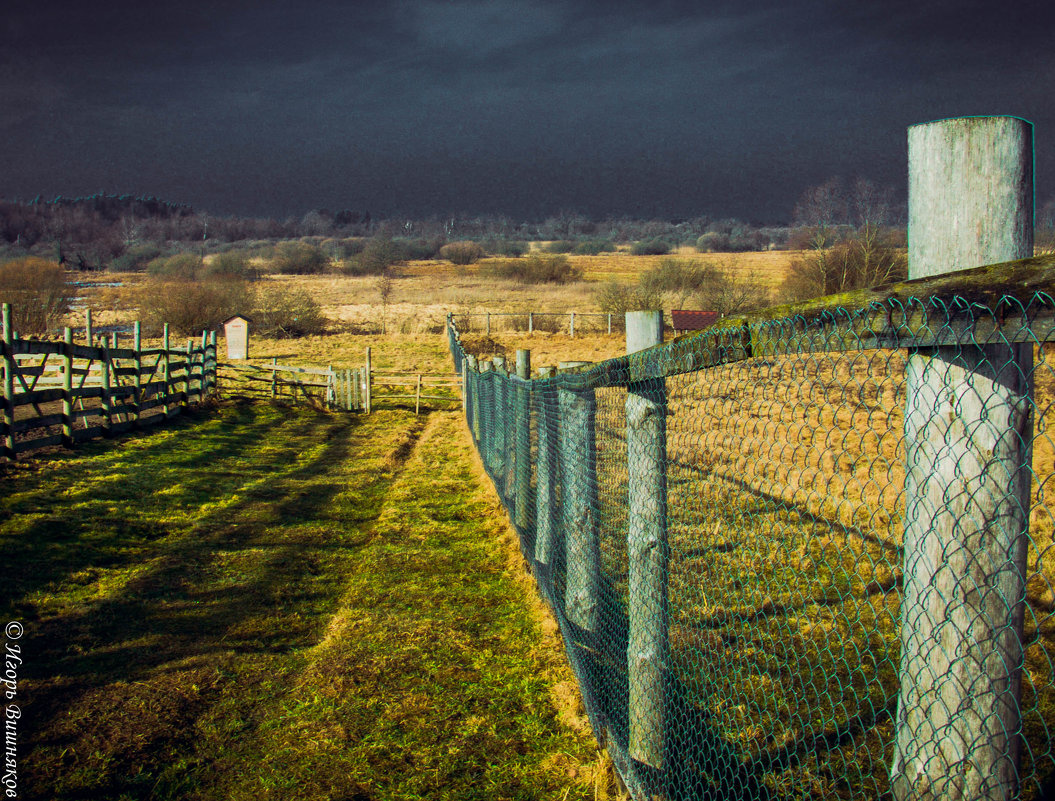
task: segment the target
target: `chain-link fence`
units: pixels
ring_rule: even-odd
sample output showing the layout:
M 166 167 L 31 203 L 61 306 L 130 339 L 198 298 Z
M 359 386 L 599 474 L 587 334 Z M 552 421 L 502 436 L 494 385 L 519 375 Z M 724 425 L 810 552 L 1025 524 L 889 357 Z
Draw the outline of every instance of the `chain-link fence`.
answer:
M 463 351 L 454 319 L 449 324 L 450 348 L 464 385 L 467 421 L 487 469 L 519 533 L 524 556 L 559 622 L 593 727 L 635 798 L 704 799 L 1043 798 L 1053 783 L 1055 608 L 1052 493 L 1055 449 L 1048 427 L 1055 419 L 1055 302 L 1045 293 L 983 305 L 961 297 L 883 303 L 705 332 L 628 356 L 529 381 Z

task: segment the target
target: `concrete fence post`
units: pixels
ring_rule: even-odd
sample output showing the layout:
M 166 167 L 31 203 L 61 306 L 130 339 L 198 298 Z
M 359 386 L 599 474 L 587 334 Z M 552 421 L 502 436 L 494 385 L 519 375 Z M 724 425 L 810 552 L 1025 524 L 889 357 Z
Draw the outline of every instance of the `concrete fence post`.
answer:
M 514 524 L 523 537 L 531 528 L 531 517 L 534 511 L 534 499 L 532 495 L 531 476 L 531 400 L 532 388 L 531 383 L 530 350 L 518 349 L 516 353 L 516 375 L 524 382 L 515 384 L 516 394 L 515 473 L 514 485 L 515 507 Z
M 90 307 L 85 309 L 85 335 L 86 345 L 90 347 L 93 343 L 93 329 L 92 312 Z
M 900 681 L 891 785 L 894 799 L 1011 799 L 1017 797 L 1021 723 L 1020 698 L 1032 431 L 1032 344 L 963 344 L 921 349 L 908 356 L 905 423 L 906 467 Z M 914 278 L 1032 256 L 1033 180 L 1032 125 L 1012 116 L 945 120 L 909 127 L 909 277 Z
M 556 518 L 557 508 L 556 491 L 558 475 L 559 414 L 557 408 L 557 393 L 552 381 L 545 381 L 535 392 L 537 400 L 536 411 L 538 446 L 538 455 L 536 471 L 535 510 L 535 547 L 534 558 L 547 572 L 545 580 L 551 582 L 543 589 L 552 601 L 551 577 L 547 571 L 554 557 L 557 533 Z M 556 372 L 553 367 L 539 369 L 539 379 L 551 379 Z
M 596 461 L 596 397 L 593 388 L 573 388 L 567 379 L 557 391 L 560 418 L 561 501 L 562 523 L 566 546 L 566 565 L 565 608 L 568 619 L 580 629 L 589 647 L 598 632 L 600 617 L 600 553 Z
M 668 572 L 669 550 L 667 526 L 666 447 L 666 424 L 667 404 L 665 380 L 658 378 L 628 384 L 626 402 L 628 474 L 628 610 L 629 626 L 628 665 L 629 687 L 629 752 L 632 757 L 658 770 L 665 769 L 665 722 L 666 678 L 669 660 Z M 662 311 L 638 311 L 625 314 L 627 354 L 662 343 Z
M 366 347 L 365 364 L 363 376 L 364 409 L 366 414 L 370 414 L 372 410 L 372 368 L 371 347 Z
M 170 409 L 171 379 L 171 367 L 169 351 L 170 347 L 170 334 L 169 323 L 163 324 L 162 347 L 162 376 L 164 384 L 164 403 L 163 407 L 165 415 L 168 416 Z M 104 354 L 104 366 L 108 360 Z

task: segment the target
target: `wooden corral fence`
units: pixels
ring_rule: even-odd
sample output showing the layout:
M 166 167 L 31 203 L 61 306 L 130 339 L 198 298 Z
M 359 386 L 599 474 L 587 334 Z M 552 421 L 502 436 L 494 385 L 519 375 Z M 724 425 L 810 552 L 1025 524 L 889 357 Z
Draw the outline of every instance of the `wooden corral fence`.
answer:
M 139 323 L 135 324 L 132 347 L 119 347 L 117 337 L 102 340 L 100 344 L 76 344 L 71 328 L 65 328 L 63 342 L 17 338 L 12 330 L 10 305 L 3 304 L 0 364 L 3 392 L 0 414 L 0 456 L 13 460 L 20 453 L 56 445 L 69 447 L 77 443 L 159 423 L 180 414 L 188 405 L 202 402 L 216 386 L 216 335 L 203 333 L 200 344 L 188 339 L 185 348 L 172 348 L 166 325 L 161 347 L 143 348 Z
M 358 368 L 336 369 L 332 367 L 303 366 L 280 364 L 275 357 L 269 365 L 223 363 L 220 368 L 225 388 L 232 391 L 314 403 L 331 409 L 370 413 L 376 402 L 414 401 L 416 415 L 420 413 L 423 403 L 461 403 L 460 381 L 446 373 L 431 374 L 408 371 L 376 370 L 372 365 L 371 349 L 367 347 L 364 365 Z

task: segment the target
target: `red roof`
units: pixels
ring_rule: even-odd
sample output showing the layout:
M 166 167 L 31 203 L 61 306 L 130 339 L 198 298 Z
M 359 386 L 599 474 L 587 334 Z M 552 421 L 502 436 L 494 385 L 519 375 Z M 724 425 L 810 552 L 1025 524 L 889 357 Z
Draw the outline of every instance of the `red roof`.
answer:
M 677 331 L 686 331 L 699 330 L 707 328 L 716 323 L 719 318 L 718 312 L 710 311 L 680 310 L 671 310 L 673 328 Z

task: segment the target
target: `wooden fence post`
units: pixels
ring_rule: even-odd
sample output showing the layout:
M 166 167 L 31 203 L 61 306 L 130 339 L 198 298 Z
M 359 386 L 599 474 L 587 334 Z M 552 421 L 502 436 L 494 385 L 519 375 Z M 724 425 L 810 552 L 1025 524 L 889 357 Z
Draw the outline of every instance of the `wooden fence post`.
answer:
M 366 348 L 365 364 L 363 380 L 365 413 L 370 415 L 372 408 L 372 377 L 371 354 L 371 347 Z
M 600 555 L 596 463 L 596 445 L 595 432 L 596 402 L 594 389 L 570 388 L 571 379 L 558 389 L 558 404 L 560 416 L 561 500 L 562 522 L 566 545 L 566 566 L 565 606 L 567 618 L 582 632 L 586 645 L 591 647 L 598 630 L 600 615 Z
M 4 303 L 2 307 L 2 339 L 0 339 L 0 349 L 2 349 L 3 367 L 3 399 L 4 405 L 0 419 L 0 432 L 3 436 L 3 456 L 14 461 L 16 456 L 14 446 L 14 374 L 17 364 L 13 352 L 12 317 L 10 304 Z
M 137 321 L 134 323 L 133 334 L 134 368 L 135 372 L 133 384 L 134 384 L 133 407 L 133 426 L 138 427 L 140 423 L 142 396 L 142 350 L 141 323 Z
M 629 686 L 629 752 L 632 757 L 658 770 L 665 769 L 665 721 L 666 681 L 669 659 L 668 576 L 669 548 L 667 532 L 666 429 L 667 398 L 664 378 L 628 383 L 626 402 L 626 429 L 628 468 L 628 607 L 629 629 L 628 662 Z M 662 342 L 662 311 L 641 311 L 625 313 L 627 353 L 634 353 Z
M 571 339 L 575 337 L 575 313 L 570 311 L 570 323 L 569 330 Z
M 73 447 L 73 399 L 72 395 L 73 389 L 73 357 L 72 353 L 73 333 L 71 327 L 64 327 L 64 344 L 62 352 L 63 391 L 62 402 L 62 432 L 63 446 L 68 447 Z
M 975 345 L 965 342 L 910 353 L 907 366 L 905 429 L 906 469 L 900 683 L 891 783 L 894 799 L 1009 799 L 1017 797 L 1021 722 L 1019 699 L 1024 651 L 1022 637 L 1029 516 L 1032 427 L 1032 344 Z M 1032 256 L 1033 184 L 1032 125 L 1014 117 L 950 119 L 909 127 L 909 276 L 913 278 Z M 945 317 L 929 308 L 937 327 Z
M 207 370 L 209 395 L 214 394 L 218 385 L 218 363 L 217 334 L 215 330 L 209 331 L 208 359 Z
M 518 349 L 516 353 L 516 376 L 524 382 L 514 384 L 516 395 L 515 425 L 514 498 L 515 507 L 514 524 L 521 533 L 528 531 L 535 505 L 531 485 L 531 383 L 530 350 Z
M 162 364 L 164 387 L 164 403 L 163 407 L 165 415 L 168 416 L 169 412 L 169 400 L 171 392 L 171 369 L 169 352 L 170 346 L 170 335 L 169 324 L 163 324 L 162 351 Z
M 101 381 L 101 410 L 103 418 L 103 436 L 109 438 L 112 434 L 113 419 L 112 368 L 111 354 L 108 339 L 103 335 L 100 344 L 102 354 L 100 383 Z
M 353 371 L 349 369 L 345 369 L 344 374 L 345 411 L 353 411 Z
M 185 380 L 184 407 L 189 407 L 191 400 L 191 392 L 193 376 L 193 340 L 188 338 L 186 346 L 186 361 Z
M 417 376 L 416 389 L 416 408 L 415 412 L 416 416 L 420 414 L 421 386 L 422 384 L 422 377 L 419 373 Z
M 486 312 L 486 334 L 489 336 L 491 332 L 490 312 Z
M 278 388 L 277 375 L 277 370 L 275 367 L 277 364 L 277 357 L 272 357 L 271 384 L 271 398 L 274 399 L 277 397 Z

